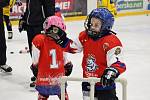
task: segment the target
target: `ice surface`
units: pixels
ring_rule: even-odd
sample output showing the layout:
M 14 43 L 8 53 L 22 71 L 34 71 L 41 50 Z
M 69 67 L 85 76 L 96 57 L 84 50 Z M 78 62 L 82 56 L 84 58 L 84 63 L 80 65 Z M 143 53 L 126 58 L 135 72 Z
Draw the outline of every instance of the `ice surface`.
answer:
M 114 25 L 113 30 L 118 33 L 117 35 L 123 43 L 125 52 L 125 59 L 127 67 L 127 68 L 126 72 L 121 75 L 120 78 L 123 77 L 127 79 L 128 81 L 127 96 L 128 100 L 149 100 L 150 98 L 150 94 L 149 96 L 150 90 L 150 56 L 150 16 L 142 15 L 140 16 L 134 16 L 117 18 Z M 37 100 L 37 92 L 30 88 L 29 85 L 32 74 L 29 67 L 30 67 L 31 63 L 31 59 L 29 54 L 19 54 L 19 50 L 24 49 L 27 45 L 27 39 L 26 32 L 19 33 L 17 29 L 17 26 L 13 26 L 13 28 L 14 36 L 12 40 L 7 40 L 7 64 L 12 66 L 13 70 L 12 74 L 10 75 L 11 74 L 0 73 L 0 100 Z M 70 82 L 68 83 L 68 87 L 67 89 L 69 94 L 70 100 L 82 100 L 81 87 L 81 82 Z M 66 22 L 67 28 L 68 36 L 73 39 L 77 37 L 78 33 L 84 29 L 83 22 L 85 21 L 74 21 L 70 22 Z M 82 77 L 82 71 L 81 66 L 82 54 L 71 55 L 69 54 L 68 56 L 72 61 L 74 65 L 73 72 L 71 75 L 73 77 Z M 121 98 L 121 85 L 117 83 L 117 93 L 119 98 Z M 56 96 L 54 96 L 49 98 L 49 100 L 58 100 Z M 10 52 L 14 52 L 14 54 L 10 54 Z M 6 33 L 6 39 L 7 37 L 7 31 Z

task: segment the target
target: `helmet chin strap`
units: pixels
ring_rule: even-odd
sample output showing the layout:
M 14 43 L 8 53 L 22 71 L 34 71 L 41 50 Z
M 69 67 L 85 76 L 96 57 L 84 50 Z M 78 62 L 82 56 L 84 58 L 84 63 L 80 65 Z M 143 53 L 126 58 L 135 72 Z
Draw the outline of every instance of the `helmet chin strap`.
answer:
M 97 40 L 99 37 L 99 33 L 96 32 L 91 30 L 86 31 L 88 32 L 88 36 L 94 40 Z M 96 34 L 95 35 L 95 33 L 96 33 Z

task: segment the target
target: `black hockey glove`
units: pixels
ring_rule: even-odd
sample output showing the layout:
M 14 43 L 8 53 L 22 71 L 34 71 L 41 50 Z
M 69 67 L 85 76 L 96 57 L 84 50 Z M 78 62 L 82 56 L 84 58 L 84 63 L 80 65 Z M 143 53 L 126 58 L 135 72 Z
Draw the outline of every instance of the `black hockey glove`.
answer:
M 65 71 L 65 76 L 69 76 L 72 72 L 73 64 L 70 62 L 68 62 L 68 63 L 64 65 Z
M 57 45 L 58 44 L 63 48 L 65 48 L 68 44 L 70 40 L 69 38 L 65 37 L 66 38 L 62 38 L 58 40 L 56 40 Z
M 109 68 L 106 68 L 101 78 L 100 83 L 101 83 L 103 87 L 110 86 L 114 83 L 115 79 L 119 76 L 119 74 L 118 70 L 112 67 L 107 67 Z
M 20 33 L 24 30 L 26 30 L 27 25 L 23 15 L 21 15 L 21 19 L 19 20 L 19 24 L 18 29 Z
M 60 38 L 55 40 L 57 44 L 58 44 L 63 48 L 65 48 L 68 44 L 70 40 L 67 36 L 67 33 L 60 29 L 59 28 L 59 32 L 57 33 Z
M 49 36 L 55 40 L 57 44 L 58 44 L 63 48 L 65 48 L 68 44 L 70 40 L 67 36 L 67 33 L 62 30 L 59 28 L 57 29 L 60 29 L 56 32 L 54 32 L 53 27 L 57 27 L 55 26 L 53 26 L 49 28 L 45 34 L 47 34 L 47 36 Z
M 34 76 L 37 77 L 38 71 L 38 66 L 31 65 L 30 68 Z

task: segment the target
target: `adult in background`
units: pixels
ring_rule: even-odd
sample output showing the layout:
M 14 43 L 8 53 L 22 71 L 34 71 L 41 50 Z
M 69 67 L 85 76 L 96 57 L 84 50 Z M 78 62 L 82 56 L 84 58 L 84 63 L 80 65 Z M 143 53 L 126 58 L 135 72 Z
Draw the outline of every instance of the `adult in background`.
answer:
M 10 12 L 11 10 L 15 3 L 16 4 L 19 6 L 23 5 L 22 4 L 20 0 L 10 0 L 9 5 L 3 8 L 3 14 L 6 25 L 8 33 L 8 39 L 12 39 L 13 37 L 12 25 L 9 17 L 10 17 Z
M 11 72 L 12 70 L 12 68 L 6 64 L 6 59 L 7 61 L 6 56 L 6 44 L 5 33 L 4 29 L 3 16 L 3 7 L 10 5 L 9 4 L 9 0 L 0 0 L 0 69 L 1 69 L 6 72 Z
M 31 45 L 33 37 L 38 33 L 42 33 L 40 32 L 43 31 L 43 23 L 47 17 L 51 16 L 55 14 L 55 0 L 27 0 L 26 3 L 26 10 L 19 22 L 19 31 L 22 32 L 22 30 L 26 30 L 27 31 L 28 43 L 30 51 L 31 56 L 32 56 L 31 49 L 32 43 Z

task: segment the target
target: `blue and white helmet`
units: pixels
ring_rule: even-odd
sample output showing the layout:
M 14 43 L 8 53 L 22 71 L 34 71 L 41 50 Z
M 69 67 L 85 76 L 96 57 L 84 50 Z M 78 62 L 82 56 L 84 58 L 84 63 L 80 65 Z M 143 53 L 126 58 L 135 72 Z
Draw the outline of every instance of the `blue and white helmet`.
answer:
M 91 18 L 94 17 L 100 19 L 102 22 L 102 24 L 99 35 L 102 33 L 102 32 L 111 30 L 114 23 L 114 17 L 112 13 L 106 8 L 97 8 L 93 10 L 92 10 L 90 14 L 88 16 L 84 24 L 86 29 L 86 30 L 90 30 L 91 22 Z
M 55 5 L 55 12 L 60 12 L 61 10 L 60 6 L 59 5 Z

